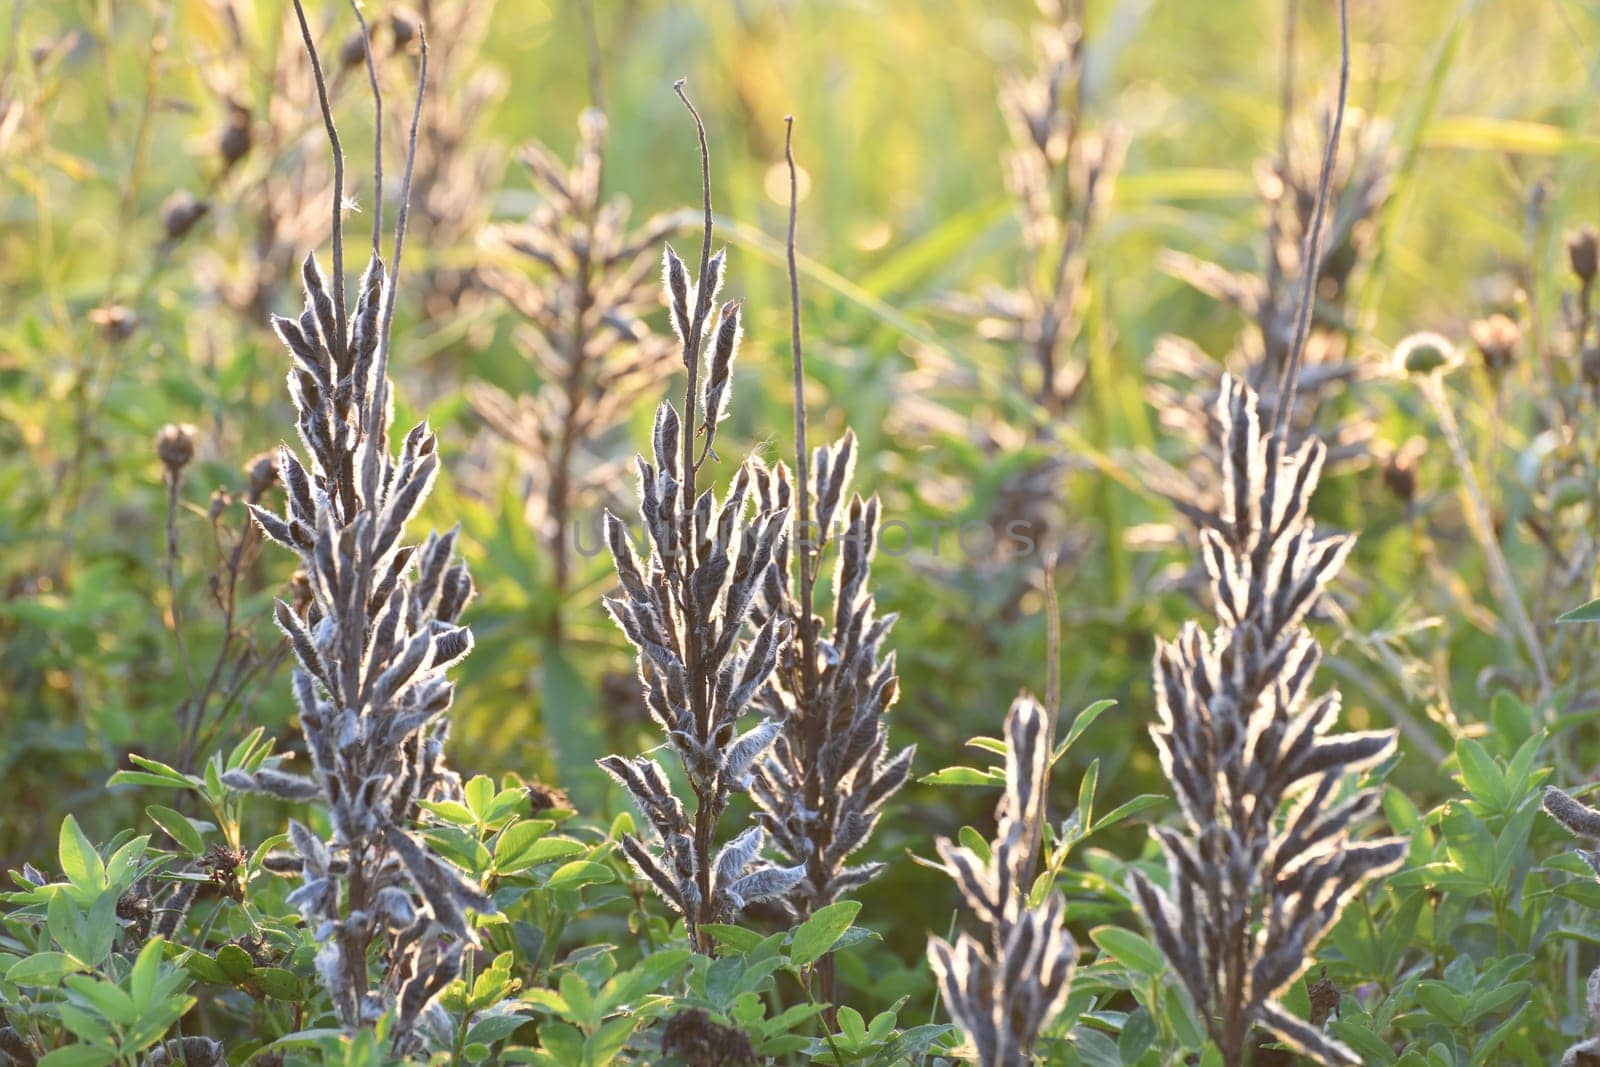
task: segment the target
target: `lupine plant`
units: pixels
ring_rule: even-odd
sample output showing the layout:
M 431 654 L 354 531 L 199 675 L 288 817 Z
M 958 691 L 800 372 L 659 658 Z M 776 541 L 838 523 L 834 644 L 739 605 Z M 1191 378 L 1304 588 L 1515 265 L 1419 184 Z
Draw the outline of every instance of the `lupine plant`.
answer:
M 982 851 L 944 839 L 938 841 L 939 855 L 974 916 L 987 930 L 986 944 L 963 932 L 954 944 L 937 937 L 929 940 L 928 955 L 945 1005 L 976 1051 L 976 1061 L 984 1067 L 1012 1067 L 1030 1062 L 1039 1035 L 1066 1003 L 1078 948 L 1065 928 L 1067 902 L 1061 892 L 1050 891 L 1041 903 L 1030 902 L 1038 842 L 1043 831 L 1052 746 L 1049 717 L 1041 703 L 1025 694 L 1014 701 L 1005 723 L 1005 792 L 996 809 L 998 827 L 994 840 Z
M 727 415 L 733 366 L 741 338 L 739 301 L 722 303 L 713 326 L 711 316 L 723 278 L 725 252 L 712 253 L 710 158 L 703 126 L 679 83 L 678 90 L 698 129 L 704 187 L 704 227 L 696 279 L 669 246 L 665 252 L 664 289 L 687 377 L 683 416 L 664 399 L 654 422 L 653 463 L 638 458 L 641 515 L 651 549 L 641 565 L 621 521 L 608 512 L 605 529 L 623 591 L 606 599 L 607 608 L 638 652 L 639 678 L 651 716 L 667 736 L 693 796 L 694 812 L 688 814 L 656 759 L 613 755 L 598 761 L 629 793 L 655 834 L 653 846 L 630 833 L 621 845 L 640 876 L 684 919 L 694 945 L 704 953 L 712 946 L 704 925 L 731 921 L 750 903 L 787 895 L 805 874 L 804 866 L 779 867 L 761 858 L 766 834 L 753 824 L 718 848 L 718 827 L 732 794 L 750 789 L 756 764 L 781 730 L 771 717 L 741 733 L 738 725 L 769 680 L 790 634 L 789 620 L 771 613 L 752 637 L 746 635 L 760 590 L 777 580 L 778 553 L 787 536 L 785 511 L 760 511 L 747 518 L 753 470 L 742 466 L 719 509 L 712 491 L 697 492 L 697 473 L 713 452 L 718 423 Z
M 297 554 L 313 594 L 304 614 L 281 600 L 274 613 L 294 652 L 293 690 L 311 764 L 309 776 L 272 766 L 228 771 L 225 786 L 323 807 L 331 833 L 327 837 L 294 819 L 288 825 L 294 856 L 273 862 L 274 869 L 298 872 L 301 884 L 289 898 L 318 939 L 317 969 L 344 1028 L 354 1031 L 394 1014 L 393 1047 L 410 1050 L 435 1000 L 461 970 L 464 950 L 477 941 L 466 911 L 493 911 L 491 900 L 460 869 L 434 852 L 418 832 L 423 802 L 455 799 L 461 783 L 443 759 L 453 687 L 445 672 L 471 650 L 471 633 L 457 621 L 473 590 L 465 565 L 453 562 L 455 534 L 431 535 L 420 545 L 406 543 L 405 528 L 429 492 L 439 466 L 437 439 L 423 422 L 409 431 L 398 454 L 390 454 L 391 386 L 387 376 L 395 288 L 400 265 L 409 181 L 403 192 L 388 275 L 378 252 L 382 218 L 380 156 L 375 168 L 373 250 L 348 318 L 341 232 L 342 187 L 335 178 L 332 278 L 324 277 L 313 255 L 304 261 L 305 309 L 297 319 L 275 318 L 273 325 L 292 357 L 289 386 L 306 461 L 285 445 L 276 456 L 288 508 L 281 516 L 258 506 L 251 511 L 266 537 Z M 310 30 L 296 3 L 339 177 L 344 164 Z M 380 946 L 380 978 L 374 982 L 368 957 Z M 419 107 L 427 72 L 424 37 L 418 89 Z

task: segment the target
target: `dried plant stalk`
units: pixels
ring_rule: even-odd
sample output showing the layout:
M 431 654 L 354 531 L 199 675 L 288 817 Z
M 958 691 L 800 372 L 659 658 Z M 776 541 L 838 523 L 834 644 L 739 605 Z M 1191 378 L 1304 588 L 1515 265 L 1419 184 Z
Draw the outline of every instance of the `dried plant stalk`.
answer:
M 758 510 L 790 515 L 793 521 L 762 595 L 762 613 L 783 618 L 795 634 L 761 699 L 782 729 L 757 772 L 752 794 L 774 845 L 787 861 L 806 870 L 789 898 L 803 916 L 839 899 L 882 872 L 882 863 L 847 866 L 847 861 L 870 837 L 888 800 L 907 780 L 915 747 L 889 753 L 886 718 L 900 691 L 893 653 L 881 659 L 881 648 L 896 616 L 879 616 L 868 583 L 879 530 L 880 500 L 848 496 L 858 450 L 853 430 L 807 457 L 804 369 L 795 250 L 796 197 L 791 120 L 787 155 L 791 184 L 788 248 L 796 434 L 796 477 L 782 464 L 757 466 Z M 831 626 L 814 611 L 820 559 L 838 534 Z M 789 547 L 793 545 L 797 564 L 791 567 Z
M 748 904 L 789 894 L 805 873 L 803 867 L 778 867 L 761 858 L 766 834 L 754 824 L 717 849 L 718 827 L 732 793 L 750 789 L 755 767 L 780 730 L 769 718 L 741 734 L 737 728 L 771 675 L 791 630 L 786 619 L 770 614 L 751 638 L 746 631 L 760 590 L 779 580 L 774 571 L 786 537 L 786 512 L 747 514 L 753 475 L 749 463 L 741 467 L 720 508 L 712 491 L 697 492 L 697 472 L 713 451 L 716 431 L 731 394 L 731 375 L 741 336 L 738 301 L 721 304 L 712 328 L 712 313 L 723 278 L 725 252 L 713 256 L 709 153 L 703 126 L 679 84 L 676 89 L 694 119 L 699 136 L 704 194 L 704 225 L 698 274 L 694 279 L 670 247 L 665 250 L 664 293 L 688 373 L 683 416 L 665 399 L 656 411 L 652 463 L 638 458 L 642 521 L 648 536 L 648 553 L 641 565 L 622 522 L 608 511 L 605 529 L 623 591 L 606 599 L 607 608 L 638 652 L 639 674 L 647 707 L 678 757 L 695 803 L 692 818 L 674 794 L 660 765 L 650 757 L 607 756 L 598 763 L 628 791 L 653 831 L 654 845 L 625 834 L 621 846 L 635 868 L 684 920 L 695 947 L 705 953 L 712 949 L 704 924 L 730 921 Z
M 1064 927 L 1066 902 L 1060 891 L 1052 891 L 1038 906 L 1029 906 L 1028 893 L 1034 878 L 1034 843 L 1042 833 L 1051 751 L 1049 715 L 1037 701 L 1024 693 L 1013 703 L 1005 723 L 1006 791 L 996 810 L 998 826 L 987 861 L 968 848 L 942 838 L 936 843 L 945 867 L 977 919 L 988 928 L 988 948 L 964 932 L 953 945 L 937 937 L 929 938 L 928 956 L 946 1006 L 975 1049 L 977 1062 L 985 1067 L 1020 1067 L 1031 1062 L 1038 1037 L 1065 1005 L 1076 958 L 1076 945 Z
M 1203 530 L 1203 554 L 1219 619 L 1210 634 L 1190 622 L 1176 641 L 1161 644 L 1154 663 L 1159 721 L 1150 731 L 1184 814 L 1187 830 L 1155 829 L 1169 866 L 1165 890 L 1136 873 L 1136 892 L 1161 949 L 1198 1007 L 1226 1063 L 1242 1062 L 1252 1026 L 1262 1026 L 1290 1046 L 1325 1063 L 1358 1063 L 1349 1049 L 1288 1012 L 1274 999 L 1304 971 L 1316 944 L 1365 882 L 1397 867 L 1406 855 L 1402 839 L 1354 842 L 1349 830 L 1375 813 L 1380 798 L 1374 789 L 1338 797 L 1344 776 L 1383 760 L 1395 747 L 1392 730 L 1331 735 L 1341 705 L 1336 689 L 1313 698 L 1309 693 L 1321 652 L 1303 623 L 1350 550 L 1352 536 L 1319 534 L 1307 512 L 1326 453 L 1315 437 L 1289 452 L 1281 432 L 1262 433 L 1254 390 L 1225 376 L 1216 415 L 1223 428 L 1223 487 L 1220 528 Z
M 228 773 L 223 782 L 233 788 L 324 806 L 332 832 L 327 841 L 297 820 L 288 824 L 296 860 L 279 860 L 274 868 L 297 867 L 303 883 L 289 896 L 320 943 L 316 966 L 344 1028 L 354 1031 L 393 1011 L 395 1050 L 409 1053 L 421 1043 L 420 1026 L 440 1012 L 434 999 L 460 972 L 464 948 L 477 942 L 465 911 L 492 911 L 492 901 L 460 870 L 436 854 L 416 831 L 421 801 L 457 798 L 461 784 L 442 756 L 454 687 L 444 673 L 471 650 L 471 634 L 457 621 L 473 590 L 465 565 L 452 562 L 457 534 L 430 534 L 421 546 L 405 543 L 405 527 L 425 499 L 439 468 L 437 441 L 424 422 L 409 432 L 397 456 L 388 450 L 392 400 L 386 370 L 395 286 L 405 234 L 406 197 L 403 193 L 390 274 L 375 251 L 360 281 L 355 308 L 346 320 L 337 198 L 334 213 L 334 275 L 326 279 L 313 255 L 303 262 L 306 307 L 298 319 L 274 318 L 273 326 L 292 356 L 289 384 L 305 459 L 281 446 L 276 460 L 288 507 L 282 516 L 255 505 L 250 510 L 265 536 L 299 556 L 312 596 L 304 614 L 280 601 L 274 615 L 294 650 L 293 687 L 313 773 L 306 777 L 273 767 Z M 296 2 L 336 166 L 342 176 L 342 158 L 311 33 Z M 380 944 L 381 981 L 370 981 L 368 954 Z M 417 104 L 426 80 L 426 45 L 423 39 Z

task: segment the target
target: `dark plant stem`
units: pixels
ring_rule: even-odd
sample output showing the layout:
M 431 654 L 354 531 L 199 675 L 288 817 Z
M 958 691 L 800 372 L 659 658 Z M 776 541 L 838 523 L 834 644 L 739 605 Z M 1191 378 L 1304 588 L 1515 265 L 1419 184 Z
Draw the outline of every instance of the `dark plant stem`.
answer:
M 681 438 L 683 476 L 680 491 L 679 524 L 679 559 L 675 562 L 685 618 L 685 658 L 693 713 L 701 738 L 710 735 L 710 694 L 700 664 L 700 621 L 687 578 L 693 566 L 697 463 L 694 454 L 699 365 L 704 323 L 711 306 L 711 289 L 708 276 L 713 232 L 709 147 L 703 121 L 684 91 L 684 79 L 678 80 L 673 88 L 695 123 L 701 160 L 703 203 L 703 231 L 697 279 L 696 303 L 682 352 L 687 374 Z M 709 785 L 697 784 L 694 851 L 697 883 L 700 893 L 699 914 L 687 922 L 698 952 L 710 953 L 710 939 L 700 929 L 711 906 L 711 873 L 712 839 L 717 817 Z
M 1272 423 L 1273 429 L 1286 430 L 1298 387 L 1299 372 L 1310 330 L 1323 254 L 1322 237 L 1348 95 L 1350 60 L 1347 0 L 1339 0 L 1340 60 L 1337 96 L 1323 158 L 1312 219 L 1307 233 L 1302 258 L 1302 295 L 1297 314 L 1293 343 L 1279 378 Z
M 812 529 L 805 380 L 796 245 L 798 182 L 792 142 L 794 119 L 786 116 L 785 154 L 790 192 L 786 255 L 791 317 L 791 347 L 793 382 L 796 472 L 795 493 L 798 505 L 798 533 L 796 548 L 799 570 L 800 612 L 798 631 L 801 665 L 801 690 L 798 703 L 805 720 L 803 765 L 806 769 L 806 805 L 809 811 L 819 811 L 824 801 L 820 753 L 826 739 L 827 724 L 817 695 L 815 606 L 816 554 L 827 534 Z M 835 962 L 830 952 L 818 960 L 813 968 L 830 1028 L 836 1024 Z M 819 818 L 807 862 L 808 876 L 814 885 L 821 886 L 828 878 L 821 855 L 830 843 L 821 832 L 828 822 Z M 805 900 L 801 907 L 808 911 L 812 901 Z

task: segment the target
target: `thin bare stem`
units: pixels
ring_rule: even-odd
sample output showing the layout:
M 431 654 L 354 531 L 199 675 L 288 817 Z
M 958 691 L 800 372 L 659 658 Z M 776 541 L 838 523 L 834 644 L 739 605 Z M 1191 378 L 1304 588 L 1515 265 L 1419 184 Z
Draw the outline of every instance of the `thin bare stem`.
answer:
M 1322 242 L 1324 222 L 1331 190 L 1348 94 L 1350 59 L 1347 0 L 1338 0 L 1341 56 L 1337 96 L 1322 163 L 1313 215 L 1305 240 L 1301 261 L 1302 291 L 1290 353 L 1280 373 L 1273 422 L 1274 429 L 1286 429 L 1297 390 L 1300 367 L 1309 334 L 1323 252 Z
M 788 170 L 790 191 L 786 254 L 790 301 L 796 471 L 799 529 L 798 557 L 800 572 L 801 617 L 799 631 L 802 654 L 802 673 L 805 690 L 803 706 L 808 706 L 816 689 L 813 616 L 815 576 L 812 539 L 806 405 L 804 391 L 805 384 L 796 246 L 798 188 L 797 170 L 792 148 L 793 116 L 787 116 L 786 123 L 785 157 Z M 812 716 L 816 720 L 808 724 L 813 753 L 820 748 L 824 726 L 820 716 Z M 820 786 L 819 777 L 813 774 L 810 801 L 814 803 Z
M 680 551 L 693 552 L 697 465 L 694 453 L 699 364 L 703 328 L 712 299 L 708 275 L 713 231 L 709 148 L 704 123 L 684 91 L 685 79 L 678 79 L 673 88 L 695 122 L 701 161 L 704 218 L 701 252 L 696 281 L 696 307 L 684 342 L 683 355 L 687 375 L 681 438 L 683 472 L 679 512 L 680 530 Z M 699 620 L 694 598 L 686 588 L 682 599 L 685 616 L 685 656 L 692 712 L 701 735 L 710 733 L 711 698 L 700 664 Z M 694 841 L 698 885 L 702 910 L 711 900 L 711 847 L 715 824 L 714 798 L 697 788 Z M 710 952 L 710 939 L 701 931 L 702 915 L 685 916 L 699 951 Z
M 408 140 L 406 160 L 386 289 L 382 321 L 376 358 L 375 383 L 373 395 L 372 425 L 377 426 L 387 404 L 387 370 L 396 294 L 407 228 L 414 169 L 417 152 L 420 115 L 426 89 L 428 58 L 428 47 L 425 28 L 419 24 L 417 30 L 420 52 L 418 82 Z
M 345 282 L 343 252 L 342 217 L 344 202 L 344 156 L 329 101 L 326 82 L 320 60 L 301 0 L 292 0 L 312 69 L 320 108 L 331 151 L 334 172 L 331 215 L 333 276 L 331 284 L 335 309 L 336 341 L 339 361 L 344 360 L 347 346 L 347 327 L 345 305 Z
M 591 104 L 596 109 L 603 111 L 605 107 L 603 80 L 603 69 L 592 0 L 580 0 L 579 6 L 583 27 L 586 50 L 586 62 Z
M 166 549 L 165 574 L 170 600 L 170 613 L 175 641 L 189 686 L 188 713 L 198 715 L 200 710 L 196 703 L 196 681 L 182 627 L 180 601 L 176 577 L 176 567 L 178 556 L 176 517 L 180 501 L 182 473 L 177 470 L 168 470 L 166 479 L 168 488 L 166 518 Z M 180 723 L 185 729 L 188 724 Z
M 361 10 L 360 0 L 350 0 L 350 5 L 358 23 L 363 40 L 365 61 L 374 105 L 373 192 L 372 243 L 372 254 L 375 259 L 380 257 L 383 222 L 383 104 L 368 27 Z

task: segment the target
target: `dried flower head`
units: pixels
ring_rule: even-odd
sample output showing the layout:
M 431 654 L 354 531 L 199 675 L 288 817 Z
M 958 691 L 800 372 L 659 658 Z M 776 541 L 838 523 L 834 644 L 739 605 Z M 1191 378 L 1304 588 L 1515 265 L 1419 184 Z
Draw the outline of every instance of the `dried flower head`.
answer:
M 945 868 L 979 922 L 987 928 L 987 947 L 964 931 L 953 945 L 937 937 L 929 938 L 928 955 L 943 1001 L 976 1050 L 976 1060 L 983 1067 L 1019 1067 L 1030 1062 L 1038 1037 L 1065 1005 L 1076 960 L 1076 946 L 1065 928 L 1066 898 L 1057 890 L 1036 906 L 1029 906 L 1028 894 L 1036 873 L 1030 867 L 1044 818 L 1050 756 L 1049 721 L 1044 707 L 1024 693 L 1013 703 L 1005 723 L 1006 791 L 996 809 L 998 827 L 986 861 L 971 849 L 942 838 L 936 843 Z
M 663 1024 L 660 1037 L 660 1049 L 664 1055 L 675 1056 L 693 1067 L 748 1067 L 758 1062 L 755 1050 L 749 1036 L 741 1030 L 718 1023 L 701 1009 L 689 1009 L 672 1014 Z
M 1279 430 L 1263 433 L 1253 389 L 1227 376 L 1216 414 L 1222 428 L 1223 488 L 1219 526 L 1202 531 L 1202 549 L 1218 619 L 1210 633 L 1190 622 L 1176 641 L 1161 643 L 1154 662 L 1159 720 L 1150 733 L 1180 803 L 1187 829 L 1155 829 L 1169 868 L 1165 889 L 1136 872 L 1135 890 L 1161 950 L 1193 998 L 1226 1063 L 1241 1062 L 1252 1028 L 1260 1025 L 1292 1048 L 1323 1063 L 1359 1063 L 1351 1050 L 1281 1007 L 1276 998 L 1304 971 L 1314 947 L 1365 882 L 1397 867 L 1406 855 L 1402 839 L 1356 842 L 1349 831 L 1376 812 L 1379 797 L 1373 789 L 1342 796 L 1345 777 L 1384 759 L 1395 746 L 1393 731 L 1332 734 L 1340 707 L 1338 692 L 1309 695 L 1321 653 L 1304 622 L 1350 550 L 1352 537 L 1320 534 L 1307 513 L 1326 451 L 1314 436 L 1290 451 Z
M 1515 357 L 1517 348 L 1521 338 L 1521 330 L 1515 321 L 1502 314 L 1495 314 L 1487 318 L 1473 321 L 1469 326 L 1469 335 L 1484 361 L 1485 368 L 1492 374 L 1498 374 L 1507 368 Z
M 155 436 L 155 448 L 157 456 L 163 465 L 174 475 L 188 465 L 193 458 L 198 437 L 198 430 L 193 424 L 166 424 Z

